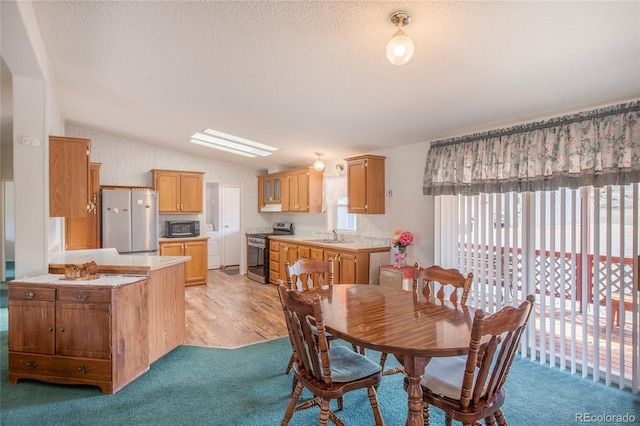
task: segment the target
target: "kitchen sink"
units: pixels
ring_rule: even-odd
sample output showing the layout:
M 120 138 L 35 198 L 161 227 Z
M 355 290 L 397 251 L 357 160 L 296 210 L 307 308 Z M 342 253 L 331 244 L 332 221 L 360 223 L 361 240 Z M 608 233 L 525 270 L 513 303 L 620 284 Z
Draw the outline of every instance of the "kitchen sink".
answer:
M 336 243 L 345 243 L 345 241 L 343 240 L 336 240 L 329 238 L 327 239 L 303 239 L 303 241 L 310 242 L 323 243 L 327 244 Z

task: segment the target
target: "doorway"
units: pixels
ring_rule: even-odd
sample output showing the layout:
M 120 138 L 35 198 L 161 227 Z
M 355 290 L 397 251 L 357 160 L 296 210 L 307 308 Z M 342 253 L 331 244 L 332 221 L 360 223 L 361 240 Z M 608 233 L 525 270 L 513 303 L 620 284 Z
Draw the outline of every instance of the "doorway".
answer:
M 228 184 L 207 182 L 206 187 L 206 208 L 205 217 L 206 221 L 205 228 L 206 234 L 209 238 L 209 269 L 236 267 L 240 265 L 241 257 L 240 210 L 240 184 Z

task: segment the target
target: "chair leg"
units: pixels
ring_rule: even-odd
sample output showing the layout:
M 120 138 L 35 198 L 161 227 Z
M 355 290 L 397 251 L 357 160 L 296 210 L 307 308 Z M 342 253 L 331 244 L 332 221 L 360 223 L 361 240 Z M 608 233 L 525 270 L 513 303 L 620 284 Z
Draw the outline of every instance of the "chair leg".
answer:
M 380 359 L 380 365 L 383 372 L 384 370 L 384 365 L 385 365 L 388 354 L 382 351 Z
M 337 411 L 342 411 L 343 409 L 344 404 L 344 400 L 342 396 L 341 396 L 337 398 L 337 403 L 338 407 Z
M 303 388 L 303 384 L 300 382 L 298 382 L 292 395 L 291 400 L 287 407 L 280 426 L 286 426 L 288 425 L 295 410 L 297 402 L 302 392 Z
M 319 423 L 320 426 L 326 426 L 328 422 L 330 415 L 329 417 L 330 409 L 330 400 L 326 399 L 323 399 L 321 403 L 321 409 Z
M 485 425 L 488 426 L 495 426 L 495 418 L 492 414 L 491 416 L 485 417 Z
M 373 413 L 376 426 L 381 425 L 379 426 L 384 426 L 384 421 L 381 414 L 377 398 L 376 391 L 374 387 L 368 387 L 367 390 L 370 403 Z
M 507 426 L 507 422 L 501 410 L 499 408 L 494 414 L 496 420 L 498 425 L 501 426 Z
M 404 366 L 400 365 L 398 366 L 385 371 L 384 368 L 388 354 L 383 352 L 381 355 L 380 359 L 380 363 L 382 371 L 384 376 L 389 375 L 391 375 L 399 373 L 405 373 Z
M 425 403 L 423 403 L 423 425 L 425 426 L 429 426 L 430 417 L 430 413 L 429 404 Z
M 452 424 L 452 418 L 450 414 L 446 413 L 445 414 L 445 425 L 447 426 L 451 426 Z
M 293 364 L 295 360 L 295 352 L 292 352 L 286 369 L 285 374 L 289 374 L 293 366 Z
M 337 426 L 345 426 L 344 422 L 333 412 L 331 410 L 329 413 L 329 419 Z

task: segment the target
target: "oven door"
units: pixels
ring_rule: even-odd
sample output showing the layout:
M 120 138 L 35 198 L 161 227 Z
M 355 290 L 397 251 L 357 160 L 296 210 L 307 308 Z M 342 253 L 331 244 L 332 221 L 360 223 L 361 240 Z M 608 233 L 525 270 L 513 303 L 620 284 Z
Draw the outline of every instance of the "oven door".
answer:
M 268 255 L 267 252 L 267 243 L 263 242 L 247 241 L 247 276 L 248 278 L 261 283 L 267 283 L 268 264 L 265 264 L 265 260 Z

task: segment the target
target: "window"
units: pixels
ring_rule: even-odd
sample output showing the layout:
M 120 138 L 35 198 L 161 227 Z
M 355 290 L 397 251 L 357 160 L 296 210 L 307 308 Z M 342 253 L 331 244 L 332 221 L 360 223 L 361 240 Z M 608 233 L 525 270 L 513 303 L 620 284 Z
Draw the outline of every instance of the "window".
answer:
M 344 231 L 356 231 L 356 215 L 348 213 L 348 198 L 345 196 L 341 197 L 338 197 L 337 208 L 337 229 Z

